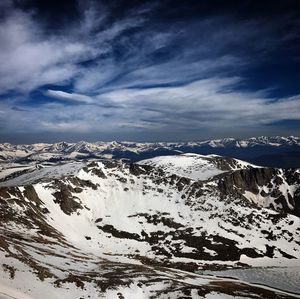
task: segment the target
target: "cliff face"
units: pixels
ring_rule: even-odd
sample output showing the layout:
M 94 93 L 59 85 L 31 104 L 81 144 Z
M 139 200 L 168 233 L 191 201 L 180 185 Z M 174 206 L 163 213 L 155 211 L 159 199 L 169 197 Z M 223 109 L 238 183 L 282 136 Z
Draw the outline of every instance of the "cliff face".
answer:
M 242 192 L 246 190 L 257 194 L 259 191 L 258 187 L 261 186 L 267 185 L 271 180 L 275 174 L 276 170 L 272 169 L 264 168 L 255 168 L 251 169 L 243 170 L 238 170 L 225 176 L 221 179 L 219 184 L 220 190 L 226 194 L 232 192 L 237 188 Z
M 245 197 L 250 200 L 255 201 L 258 205 L 267 208 L 271 208 L 283 212 L 293 214 L 300 217 L 300 200 L 299 196 L 300 192 L 300 175 L 299 170 L 292 170 L 294 169 L 287 170 L 271 168 L 251 168 L 249 169 L 244 169 L 235 171 L 231 173 L 227 173 L 218 180 L 218 186 L 222 196 L 232 195 Z

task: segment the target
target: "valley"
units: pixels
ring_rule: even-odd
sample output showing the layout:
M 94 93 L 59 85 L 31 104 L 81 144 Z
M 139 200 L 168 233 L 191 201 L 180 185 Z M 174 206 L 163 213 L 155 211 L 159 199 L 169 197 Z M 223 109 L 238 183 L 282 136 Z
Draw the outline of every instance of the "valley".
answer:
M 230 298 L 236 296 L 244 298 L 294 298 L 293 290 L 276 290 L 275 286 L 264 287 L 246 279 L 238 280 L 207 275 L 205 271 L 233 269 L 254 269 L 258 267 L 289 268 L 300 262 L 300 222 L 299 215 L 300 174 L 298 169 L 284 169 L 266 168 L 231 158 L 214 155 L 183 154 L 153 158 L 135 163 L 130 163 L 112 159 L 91 159 L 87 161 L 69 161 L 59 162 L 39 161 L 31 162 L 26 166 L 9 161 L 1 166 L 5 168 L 0 185 L 0 219 L 1 223 L 0 258 L 2 269 L 0 284 L 7 289 L 22 292 L 16 298 L 38 298 L 46 291 L 49 298 L 217 298 Z

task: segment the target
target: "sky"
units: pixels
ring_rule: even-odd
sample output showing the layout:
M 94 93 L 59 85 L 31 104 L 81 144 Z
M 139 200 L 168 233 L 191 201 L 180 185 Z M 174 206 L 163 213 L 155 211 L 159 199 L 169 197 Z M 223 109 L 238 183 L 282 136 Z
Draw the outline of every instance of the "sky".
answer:
M 241 138 L 255 136 L 300 135 L 300 0 L 235 0 L 190 0 L 186 1 L 168 0 L 135 1 L 43 0 L 0 0 L 0 142 L 25 143 L 36 142 L 118 140 L 141 141 L 187 141 L 229 137 Z

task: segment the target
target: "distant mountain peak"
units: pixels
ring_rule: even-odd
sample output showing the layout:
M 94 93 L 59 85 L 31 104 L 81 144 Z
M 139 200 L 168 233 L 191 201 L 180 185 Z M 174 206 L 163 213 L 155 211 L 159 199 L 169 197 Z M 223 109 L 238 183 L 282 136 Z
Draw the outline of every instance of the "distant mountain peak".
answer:
M 29 145 L 14 145 L 7 143 L 0 144 L 0 161 L 7 162 L 36 161 L 50 161 L 98 158 L 105 158 L 110 157 L 118 159 L 126 159 L 130 161 L 137 161 L 157 156 L 172 155 L 180 153 L 217 154 L 224 156 L 230 156 L 245 160 L 252 163 L 265 165 L 264 160 L 255 159 L 261 155 L 282 154 L 291 150 L 300 152 L 300 138 L 295 136 L 283 137 L 279 136 L 271 137 L 261 136 L 244 139 L 226 138 L 202 141 L 184 142 L 156 142 L 152 143 L 126 142 L 117 141 L 105 142 L 100 141 L 94 142 L 80 141 L 76 143 L 70 143 L 63 141 L 51 144 L 44 143 L 40 143 Z M 283 167 L 300 167 L 300 160 L 292 155 L 288 162 L 289 154 L 281 158 L 277 156 L 272 157 L 270 166 Z M 275 162 L 279 162 L 277 166 Z

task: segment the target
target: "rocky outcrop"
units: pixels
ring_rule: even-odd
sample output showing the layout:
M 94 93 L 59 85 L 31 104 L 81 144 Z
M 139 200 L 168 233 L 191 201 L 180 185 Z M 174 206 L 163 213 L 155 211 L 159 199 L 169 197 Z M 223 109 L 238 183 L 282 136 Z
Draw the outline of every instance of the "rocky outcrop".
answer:
M 35 190 L 33 186 L 31 185 L 29 185 L 24 187 L 24 191 L 23 193 L 25 197 L 29 200 L 33 202 L 37 205 L 40 205 L 42 203 Z
M 72 189 L 71 187 L 65 184 L 61 183 L 60 182 L 59 191 L 54 192 L 53 195 L 55 198 L 55 202 L 59 204 L 63 212 L 69 215 L 78 210 L 83 208 L 81 204 L 78 202 L 78 198 L 72 195 Z

